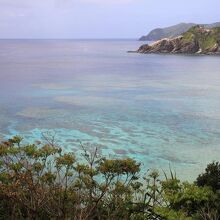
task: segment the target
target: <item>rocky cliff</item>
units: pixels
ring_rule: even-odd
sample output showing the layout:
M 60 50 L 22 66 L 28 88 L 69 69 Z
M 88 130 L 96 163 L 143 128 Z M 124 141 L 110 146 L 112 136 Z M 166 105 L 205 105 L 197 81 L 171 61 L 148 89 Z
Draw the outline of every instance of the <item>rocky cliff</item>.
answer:
M 220 28 L 208 28 L 210 29 L 200 26 L 195 26 L 190 29 L 190 30 L 186 32 L 182 35 L 174 38 L 168 39 L 170 38 L 165 38 L 156 42 L 151 45 L 146 44 L 141 46 L 138 50 L 137 52 L 142 53 L 160 53 L 183 54 L 220 54 Z

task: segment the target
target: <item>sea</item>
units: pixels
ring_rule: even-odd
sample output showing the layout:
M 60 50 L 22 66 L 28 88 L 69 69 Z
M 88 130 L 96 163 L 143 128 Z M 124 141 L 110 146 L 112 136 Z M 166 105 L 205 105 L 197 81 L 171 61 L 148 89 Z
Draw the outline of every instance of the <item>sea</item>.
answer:
M 44 142 L 53 137 L 57 145 L 67 152 L 73 152 L 80 157 L 82 150 L 82 145 L 91 150 L 97 147 L 100 154 L 109 158 L 132 158 L 140 162 L 143 170 L 154 169 L 169 171 L 170 167 L 175 172 L 179 178 L 192 181 L 203 171 L 208 163 L 220 160 L 220 56 L 167 55 L 127 53 L 127 51 L 136 50 L 143 42 L 132 40 L 0 40 L 0 140 L 5 140 L 19 134 L 24 138 L 24 143 L 34 143 L 40 140 Z

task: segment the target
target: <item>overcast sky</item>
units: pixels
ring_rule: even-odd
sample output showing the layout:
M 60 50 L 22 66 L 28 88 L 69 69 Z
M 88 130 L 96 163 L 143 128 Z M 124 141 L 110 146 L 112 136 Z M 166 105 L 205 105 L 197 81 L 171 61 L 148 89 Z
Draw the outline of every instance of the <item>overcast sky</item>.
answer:
M 176 24 L 180 22 L 210 23 L 220 21 L 220 0 L 0 0 L 0 38 L 90 38 L 137 38 L 147 33 L 153 28 L 166 26 Z

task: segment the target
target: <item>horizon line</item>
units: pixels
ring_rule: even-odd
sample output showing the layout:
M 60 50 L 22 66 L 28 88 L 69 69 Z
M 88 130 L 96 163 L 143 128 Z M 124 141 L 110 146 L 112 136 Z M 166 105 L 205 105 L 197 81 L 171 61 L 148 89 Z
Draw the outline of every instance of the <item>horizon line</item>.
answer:
M 0 38 L 0 40 L 137 40 L 138 42 L 138 38 Z

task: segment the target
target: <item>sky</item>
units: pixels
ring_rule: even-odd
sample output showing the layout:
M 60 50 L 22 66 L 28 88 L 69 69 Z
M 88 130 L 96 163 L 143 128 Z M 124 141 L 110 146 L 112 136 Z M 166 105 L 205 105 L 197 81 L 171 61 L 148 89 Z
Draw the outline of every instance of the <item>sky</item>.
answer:
M 0 0 L 0 38 L 6 39 L 7 38 L 31 38 L 66 39 L 90 39 L 111 38 L 134 39 L 146 34 L 151 30 L 158 27 L 163 27 L 176 24 L 182 22 L 207 23 L 220 22 L 220 0 Z

